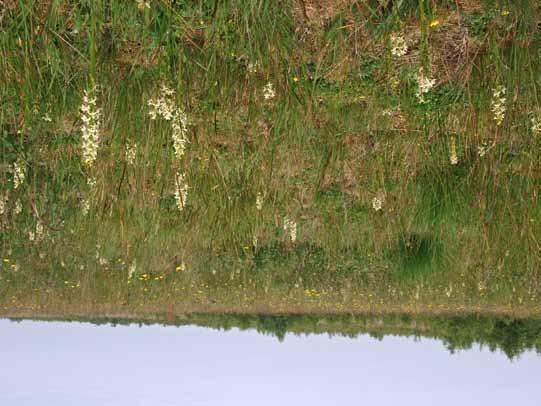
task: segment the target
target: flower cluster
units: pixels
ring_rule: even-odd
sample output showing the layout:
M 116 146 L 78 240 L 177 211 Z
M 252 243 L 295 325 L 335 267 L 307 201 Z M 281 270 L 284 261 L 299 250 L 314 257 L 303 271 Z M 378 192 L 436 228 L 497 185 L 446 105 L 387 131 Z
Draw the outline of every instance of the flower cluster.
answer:
M 150 1 L 148 0 L 136 0 L 137 5 L 138 9 L 143 10 L 146 8 L 146 9 L 150 9 Z
M 537 135 L 541 134 L 541 121 L 540 119 L 536 117 L 532 117 L 531 120 L 531 129 L 534 134 Z
M 162 84 L 160 89 L 160 93 L 154 97 L 150 98 L 148 101 L 148 106 L 150 107 L 149 114 L 152 120 L 156 120 L 159 116 L 168 121 L 172 120 L 175 109 L 175 104 L 174 97 L 175 91 L 163 84 Z
M 35 227 L 35 232 L 31 230 L 28 233 L 29 237 L 29 241 L 37 243 L 39 242 L 43 239 L 44 233 L 43 224 L 38 220 Z
M 484 144 L 478 145 L 477 150 L 478 156 L 482 158 L 483 157 L 485 156 L 488 149 L 486 143 L 482 143 Z
M 186 146 L 188 142 L 187 133 L 188 135 L 188 119 L 187 115 L 181 108 L 176 106 L 175 99 L 175 91 L 164 84 L 161 84 L 160 93 L 156 96 L 151 98 L 148 102 L 150 108 L 149 113 L 151 119 L 154 120 L 160 117 L 167 121 L 171 122 L 174 153 L 179 162 L 184 155 Z M 186 183 L 185 174 L 177 172 L 175 178 L 175 199 L 177 207 L 181 211 L 185 208 L 188 192 L 188 184 Z
M 85 217 L 87 216 L 89 211 L 90 211 L 90 200 L 89 198 L 85 198 L 81 203 L 81 211 L 83 216 Z
M 457 165 L 458 163 L 458 158 L 456 146 L 456 139 L 453 137 L 450 142 L 450 163 L 453 165 Z
M 256 199 L 256 208 L 258 211 L 262 210 L 263 204 L 263 194 L 262 196 L 261 192 L 258 192 Z
M 185 179 L 185 174 L 177 172 L 175 180 L 175 199 L 177 207 L 181 212 L 184 209 L 187 201 L 188 191 L 189 187 Z
M 186 113 L 178 107 L 175 111 L 172 122 L 172 134 L 175 156 L 180 160 L 184 154 L 187 141 L 187 137 L 188 129 L 187 130 L 188 119 Z
M 87 177 L 87 179 L 86 179 L 89 190 L 88 197 L 84 198 L 81 204 L 81 209 L 83 216 L 86 216 L 90 210 L 91 204 L 91 198 L 95 193 L 96 185 L 97 183 L 96 178 L 92 177 Z
M 97 182 L 96 178 L 94 177 L 89 177 L 86 179 L 87 183 L 87 184 L 90 189 L 90 190 L 94 190 L 96 186 Z
M 187 137 L 188 131 L 188 118 L 185 112 L 175 104 L 175 91 L 163 84 L 161 86 L 160 94 L 152 98 L 148 102 L 149 108 L 150 106 L 149 114 L 152 120 L 154 120 L 160 117 L 167 121 L 171 121 L 173 142 L 175 155 L 179 161 L 184 154 L 186 145 L 188 141 Z
M 5 209 L 8 199 L 7 195 L 0 195 L 0 216 L 1 216 L 5 213 Z
M 97 153 L 99 142 L 99 132 L 101 113 L 101 109 L 97 108 L 96 101 L 97 103 L 96 94 L 97 90 L 95 86 L 94 88 L 84 91 L 83 100 L 80 108 L 82 125 L 81 129 L 82 153 L 83 164 L 88 168 L 92 167 L 97 157 Z
M 258 70 L 259 66 L 259 62 L 257 61 L 255 62 L 249 62 L 247 65 L 247 72 L 250 74 L 256 74 Z
M 416 96 L 420 104 L 425 102 L 424 96 L 429 92 L 430 92 L 435 85 L 436 81 L 435 79 L 425 76 L 423 68 L 420 68 L 418 72 L 415 77 L 418 85 L 416 93 Z
M 390 40 L 391 44 L 391 54 L 396 57 L 401 57 L 405 55 L 408 51 L 408 47 L 404 37 L 400 36 L 391 36 Z
M 128 142 L 126 145 L 125 154 L 126 160 L 129 165 L 134 165 L 136 159 L 137 151 L 137 143 L 133 142 Z
M 497 126 L 501 125 L 505 117 L 506 107 L 505 105 L 506 101 L 506 88 L 500 85 L 493 90 L 492 101 L 492 107 L 491 109 L 494 115 L 494 119 Z
M 445 288 L 445 293 L 447 297 L 450 297 L 451 296 L 453 291 L 453 287 L 451 283 L 448 288 Z
M 274 98 L 276 93 L 275 92 L 273 85 L 271 82 L 269 82 L 264 86 L 263 91 L 263 96 L 265 100 L 270 100 Z
M 14 206 L 14 214 L 17 215 L 21 213 L 22 211 L 22 205 L 20 199 L 17 199 Z
M 375 211 L 379 211 L 382 210 L 383 204 L 383 200 L 384 200 L 382 196 L 375 196 L 372 200 L 372 206 Z
M 13 174 L 13 177 L 14 189 L 17 189 L 24 183 L 26 175 L 26 166 L 22 158 L 20 157 L 19 157 L 16 162 L 14 162 L 12 170 Z
M 182 260 L 180 264 L 177 267 L 176 265 L 175 271 L 178 272 L 185 272 L 187 268 L 185 262 Z M 215 271 L 213 271 L 213 274 L 215 274 Z
M 104 266 L 108 264 L 109 261 L 104 257 L 101 254 L 101 244 L 97 243 L 96 246 L 96 253 L 95 257 L 98 262 L 101 265 L 99 266 Z
M 297 223 L 289 218 L 287 215 L 285 218 L 284 216 L 284 221 L 283 228 L 286 234 L 288 234 L 291 242 L 295 244 L 297 237 Z

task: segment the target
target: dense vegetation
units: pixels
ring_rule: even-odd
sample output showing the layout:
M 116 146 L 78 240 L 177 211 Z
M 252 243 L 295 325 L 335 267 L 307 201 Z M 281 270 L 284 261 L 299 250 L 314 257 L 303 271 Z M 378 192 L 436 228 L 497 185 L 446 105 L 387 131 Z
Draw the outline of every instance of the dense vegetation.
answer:
M 234 0 L 140 1 L 71 0 L 25 1 L 3 0 L 0 15 L 0 315 L 69 314 L 73 315 L 207 312 L 278 313 L 285 312 L 490 313 L 541 317 L 541 203 L 541 112 L 538 87 L 541 83 L 541 8 L 538 1 L 425 1 L 307 1 Z

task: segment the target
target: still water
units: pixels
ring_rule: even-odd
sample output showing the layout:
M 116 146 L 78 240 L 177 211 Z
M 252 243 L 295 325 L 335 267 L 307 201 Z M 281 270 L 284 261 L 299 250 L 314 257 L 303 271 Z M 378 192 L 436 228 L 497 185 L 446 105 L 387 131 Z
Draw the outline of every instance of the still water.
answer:
M 242 331 L 235 328 L 225 331 L 193 326 L 129 325 L 125 326 L 97 325 L 85 323 L 45 322 L 0 320 L 0 406 L 145 405 L 153 406 L 166 405 L 418 405 L 541 405 L 541 356 L 532 351 L 526 351 L 511 360 L 499 350 L 493 352 L 475 345 L 472 349 L 451 353 L 440 341 L 433 339 L 386 336 L 379 340 L 364 334 L 354 338 L 325 335 L 294 335 L 287 332 L 283 340 L 251 330 Z

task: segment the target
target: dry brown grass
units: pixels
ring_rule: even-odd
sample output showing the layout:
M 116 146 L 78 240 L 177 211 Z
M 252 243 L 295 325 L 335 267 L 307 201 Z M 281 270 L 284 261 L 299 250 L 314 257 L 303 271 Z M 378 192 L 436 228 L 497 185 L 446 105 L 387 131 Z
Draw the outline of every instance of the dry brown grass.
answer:
M 322 35 L 330 21 L 341 14 L 344 22 L 343 27 L 348 51 L 342 59 L 333 64 L 323 75 L 328 80 L 340 82 L 345 78 L 360 54 L 382 58 L 386 51 L 385 38 L 376 42 L 366 29 L 366 22 L 353 15 L 353 6 L 362 7 L 364 2 L 349 0 L 313 0 L 311 1 L 298 1 L 296 9 L 296 34 L 305 46 L 302 51 L 319 63 L 324 60 L 331 50 L 328 43 L 322 42 Z M 429 55 L 432 70 L 441 82 L 467 83 L 478 57 L 482 55 L 488 46 L 485 40 L 473 37 L 464 24 L 463 16 L 481 10 L 482 6 L 479 1 L 457 1 L 458 11 L 441 8 L 436 15 L 439 25 L 429 31 L 430 50 Z M 407 55 L 394 63 L 415 68 L 420 66 L 421 24 L 419 19 L 404 20 L 404 27 L 400 32 L 408 43 L 409 51 Z M 392 79 L 383 75 L 380 80 Z M 384 8 L 383 1 L 379 8 Z
M 0 317 L 48 318 L 53 317 L 95 317 L 136 318 L 153 320 L 158 314 L 176 316 L 199 313 L 212 314 L 232 313 L 262 315 L 285 314 L 317 314 L 338 315 L 342 314 L 357 315 L 369 314 L 374 315 L 447 316 L 465 316 L 469 315 L 523 318 L 541 318 L 541 310 L 539 306 L 511 304 L 507 305 L 482 304 L 474 305 L 448 305 L 422 302 L 414 303 L 382 303 L 376 300 L 365 301 L 354 298 L 346 303 L 342 297 L 327 297 L 323 300 L 315 300 L 302 295 L 295 297 L 287 297 L 275 296 L 271 293 L 263 298 L 258 298 L 250 294 L 230 297 L 226 303 L 213 295 L 213 299 L 191 297 L 173 302 L 165 300 L 145 300 L 135 303 L 126 303 L 121 300 L 106 302 L 88 302 L 60 297 L 51 300 L 47 299 L 38 304 L 34 298 L 14 299 L 0 307 Z
M 0 26 L 7 14 L 15 9 L 16 5 L 16 0 L 0 0 Z
M 122 65 L 139 66 L 146 68 L 157 65 L 163 57 L 164 53 L 163 48 L 159 48 L 151 52 L 145 49 L 142 44 L 134 41 L 130 41 L 123 45 L 116 56 L 115 61 Z
M 322 24 L 359 2 L 355 0 L 297 0 L 296 14 L 305 18 L 313 24 Z

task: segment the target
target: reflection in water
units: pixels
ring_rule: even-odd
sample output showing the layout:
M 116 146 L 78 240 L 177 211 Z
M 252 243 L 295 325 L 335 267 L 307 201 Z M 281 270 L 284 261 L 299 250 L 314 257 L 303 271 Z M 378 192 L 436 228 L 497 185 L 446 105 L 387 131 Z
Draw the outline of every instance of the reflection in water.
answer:
M 480 404 L 507 405 L 511 402 L 522 405 L 536 405 L 541 359 L 534 351 L 526 351 L 512 361 L 499 350 L 492 352 L 470 343 L 474 333 L 463 335 L 471 350 L 452 354 L 437 340 L 425 338 L 414 340 L 406 337 L 384 336 L 382 324 L 373 318 L 351 318 L 347 335 L 358 335 L 353 326 L 364 322 L 368 330 L 372 324 L 382 332 L 378 340 L 365 334 L 353 338 L 340 336 L 284 334 L 284 330 L 332 332 L 338 325 L 334 318 L 285 318 L 229 317 L 220 319 L 207 316 L 193 316 L 200 322 L 228 328 L 242 321 L 246 329 L 251 323 L 266 331 L 280 331 L 281 342 L 252 330 L 244 331 L 234 328 L 226 332 L 195 326 L 176 328 L 155 325 L 141 326 L 117 326 L 74 323 L 22 321 L 18 323 L 0 319 L 1 342 L 0 351 L 0 405 L 153 405 L 321 405 L 325 404 L 432 405 Z M 457 331 L 468 326 L 473 331 L 473 323 L 455 322 L 440 327 L 450 335 L 453 324 Z M 516 322 L 508 321 L 518 336 L 525 332 Z M 486 335 L 486 341 L 509 329 L 496 327 L 496 332 Z M 417 325 L 428 329 L 437 327 L 425 321 L 416 321 Z M 502 342 L 514 341 L 509 334 Z
M 282 341 L 287 333 L 302 334 L 320 334 L 325 333 L 331 336 L 344 336 L 353 338 L 366 333 L 375 338 L 382 338 L 386 335 L 394 335 L 406 337 L 422 337 L 440 339 L 451 352 L 470 349 L 473 345 L 478 344 L 493 351 L 500 350 L 511 359 L 526 351 L 532 350 L 541 354 L 541 319 L 516 319 L 505 317 L 477 316 L 419 316 L 414 318 L 407 315 L 284 315 L 199 314 L 187 316 L 157 316 L 149 320 L 111 318 L 79 319 L 65 319 L 61 321 L 85 321 L 97 324 L 123 325 L 136 324 L 143 325 L 160 323 L 166 325 L 188 326 L 193 325 L 223 330 L 235 328 L 242 330 L 253 329 L 260 333 L 274 336 Z

